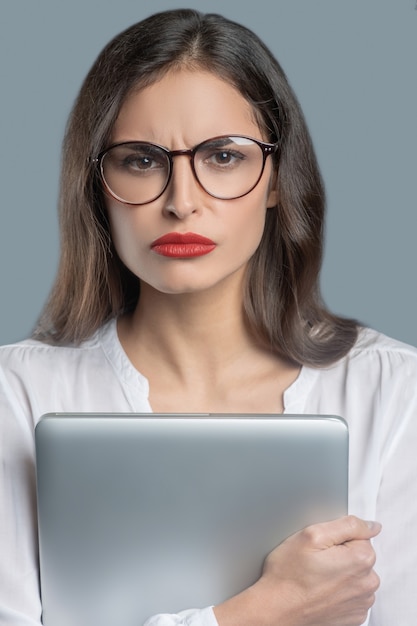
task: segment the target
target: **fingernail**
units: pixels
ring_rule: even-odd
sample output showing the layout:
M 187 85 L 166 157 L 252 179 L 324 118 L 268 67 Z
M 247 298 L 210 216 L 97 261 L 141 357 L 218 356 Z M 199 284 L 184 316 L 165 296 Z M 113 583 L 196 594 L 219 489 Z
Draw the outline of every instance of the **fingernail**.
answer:
M 379 522 L 375 521 L 367 521 L 366 523 L 371 530 L 380 531 L 382 527 L 382 526 Z

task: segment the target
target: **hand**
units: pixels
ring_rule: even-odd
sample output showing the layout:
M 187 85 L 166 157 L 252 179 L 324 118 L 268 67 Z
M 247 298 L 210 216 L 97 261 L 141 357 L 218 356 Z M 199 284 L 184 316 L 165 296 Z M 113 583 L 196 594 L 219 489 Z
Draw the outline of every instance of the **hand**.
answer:
M 364 521 L 352 516 L 347 516 L 334 521 L 312 525 L 288 538 L 267 557 L 261 578 L 250 588 L 215 608 L 215 614 L 220 626 L 356 626 L 364 623 L 368 611 L 374 602 L 379 579 L 374 570 L 375 554 L 369 540 L 380 532 L 381 526 L 377 523 Z

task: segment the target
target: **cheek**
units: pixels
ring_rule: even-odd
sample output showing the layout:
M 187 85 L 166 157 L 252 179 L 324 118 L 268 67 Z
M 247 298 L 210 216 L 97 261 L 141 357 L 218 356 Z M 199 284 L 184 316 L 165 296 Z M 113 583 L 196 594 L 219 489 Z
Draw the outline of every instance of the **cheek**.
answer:
M 262 238 L 265 226 L 266 214 L 266 209 L 260 209 L 256 216 L 256 219 L 251 222 L 247 229 L 249 238 L 250 236 L 249 244 L 252 248 L 254 253 L 258 248 Z
M 108 213 L 111 237 L 115 250 L 122 261 L 129 267 L 132 256 L 136 254 L 140 246 L 136 232 L 134 221 L 126 207 L 108 207 Z
M 112 210 L 108 210 L 109 221 L 111 238 L 114 246 L 120 257 L 120 251 L 121 245 L 125 239 L 128 231 L 127 227 L 124 220 L 116 212 Z
M 260 205 L 256 205 L 249 210 L 245 210 L 244 207 L 236 207 L 240 219 L 227 219 L 228 223 L 227 230 L 230 236 L 228 249 L 230 262 L 234 260 L 239 265 L 246 262 L 251 258 L 258 248 L 264 232 L 266 213 L 266 209 Z
M 246 201 L 237 207 L 237 213 L 240 217 L 237 231 L 237 235 L 242 238 L 242 242 L 252 243 L 257 248 L 262 237 L 265 225 L 267 206 L 266 198 L 268 194 L 260 188 L 258 193 L 252 198 L 250 193 L 247 197 L 241 198 Z

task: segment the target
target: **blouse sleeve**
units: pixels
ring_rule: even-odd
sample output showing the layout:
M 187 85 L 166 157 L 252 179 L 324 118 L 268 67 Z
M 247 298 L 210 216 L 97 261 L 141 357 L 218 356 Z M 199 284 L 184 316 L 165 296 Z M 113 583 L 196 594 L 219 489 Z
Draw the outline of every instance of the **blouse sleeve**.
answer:
M 24 410 L 24 395 L 19 402 L 17 394 L 12 391 L 10 383 L 0 365 L 0 555 L 0 623 L 9 626 L 34 626 L 40 624 L 41 616 L 37 544 L 37 527 L 33 423 Z
M 371 612 L 369 626 L 391 626 L 396 623 L 405 626 L 412 626 L 417 623 L 416 583 L 417 561 L 417 355 L 411 349 L 409 354 L 392 354 L 383 368 L 383 377 L 380 388 L 381 425 L 380 466 L 380 483 L 376 507 L 376 519 L 382 523 L 382 532 L 374 541 L 377 557 L 376 569 L 381 579 L 381 585 L 377 593 L 377 601 Z
M 211 606 L 201 610 L 194 609 L 183 611 L 176 615 L 170 614 L 160 614 L 152 617 L 146 621 L 144 626 L 218 626 L 218 624 Z

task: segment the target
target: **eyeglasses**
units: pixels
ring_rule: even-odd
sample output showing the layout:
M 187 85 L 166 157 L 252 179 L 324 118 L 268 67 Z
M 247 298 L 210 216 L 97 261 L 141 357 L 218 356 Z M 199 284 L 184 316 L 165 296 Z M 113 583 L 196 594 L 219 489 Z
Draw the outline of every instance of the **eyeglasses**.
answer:
M 93 161 L 98 165 L 101 178 L 105 188 L 112 197 L 125 204 L 140 205 L 149 203 L 160 197 L 166 189 L 171 179 L 173 168 L 173 158 L 179 156 L 189 156 L 192 172 L 199 185 L 212 197 L 225 200 L 234 199 L 244 196 L 254 189 L 262 177 L 267 157 L 277 152 L 278 144 L 267 143 L 245 136 L 231 135 L 211 138 L 190 149 L 170 151 L 163 147 L 152 143 L 140 141 L 132 141 L 116 144 L 101 152 Z

